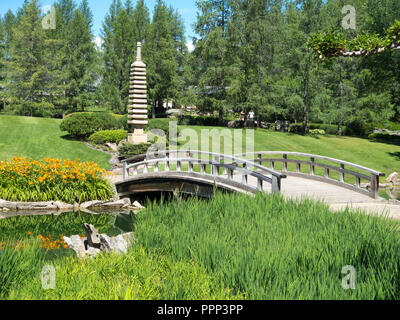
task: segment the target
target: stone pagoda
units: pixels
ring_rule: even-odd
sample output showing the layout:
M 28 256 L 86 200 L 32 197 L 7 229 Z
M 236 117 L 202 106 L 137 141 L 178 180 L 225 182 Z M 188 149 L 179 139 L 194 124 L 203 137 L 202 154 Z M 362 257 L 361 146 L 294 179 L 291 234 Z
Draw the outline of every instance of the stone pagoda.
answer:
M 131 65 L 130 82 L 130 91 L 128 107 L 128 123 L 131 127 L 131 133 L 128 134 L 128 142 L 134 144 L 147 143 L 147 136 L 144 132 L 144 126 L 148 124 L 147 107 L 147 97 L 146 66 L 141 59 L 141 43 L 137 42 L 137 60 Z

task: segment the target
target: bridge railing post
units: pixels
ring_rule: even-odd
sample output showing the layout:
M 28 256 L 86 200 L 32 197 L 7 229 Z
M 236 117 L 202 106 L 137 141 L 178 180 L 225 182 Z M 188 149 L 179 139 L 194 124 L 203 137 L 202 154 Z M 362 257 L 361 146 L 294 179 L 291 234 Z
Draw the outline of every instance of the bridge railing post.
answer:
M 283 154 L 283 165 L 282 170 L 283 172 L 287 172 L 288 167 L 287 166 L 288 162 L 287 161 L 288 157 L 287 154 Z
M 340 182 L 343 183 L 344 183 L 345 174 L 342 170 L 340 173 Z M 343 170 L 344 170 L 345 166 L 344 168 L 344 164 L 340 164 L 340 169 Z
M 314 162 L 315 164 L 315 158 L 311 157 L 310 160 L 311 161 L 310 168 L 310 175 L 314 176 L 315 174 L 315 167 Z
M 212 175 L 214 176 L 218 176 L 219 174 L 219 168 L 215 163 L 213 164 L 212 165 Z M 214 159 L 215 162 L 219 162 L 220 160 L 220 159 L 217 155 Z
M 379 175 L 371 174 L 371 181 L 370 192 L 370 196 L 375 199 L 377 199 L 379 196 Z
M 128 176 L 127 164 L 125 161 L 123 164 L 123 180 L 126 180 Z
M 248 176 L 247 174 L 243 174 L 242 177 L 242 184 L 246 184 L 247 186 L 248 182 Z M 244 163 L 243 166 L 244 169 L 248 168 L 247 167 L 247 163 Z
M 281 179 L 278 177 L 274 175 L 272 175 L 272 185 L 271 189 L 272 193 L 280 193 L 281 191 Z
M 262 165 L 262 155 L 263 154 L 259 153 L 257 155 L 257 162 L 255 163 L 259 163 L 257 164 Z

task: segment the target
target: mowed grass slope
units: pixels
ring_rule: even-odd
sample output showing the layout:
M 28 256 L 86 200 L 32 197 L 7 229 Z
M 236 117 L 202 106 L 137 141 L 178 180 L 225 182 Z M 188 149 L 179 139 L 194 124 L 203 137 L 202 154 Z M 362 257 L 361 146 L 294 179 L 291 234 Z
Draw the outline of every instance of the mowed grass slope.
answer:
M 391 144 L 372 142 L 367 139 L 363 139 L 354 137 L 340 137 L 329 135 L 316 137 L 306 136 L 288 133 L 273 132 L 261 129 L 256 129 L 255 134 L 254 151 L 286 151 L 308 153 L 326 156 L 343 160 L 364 166 L 383 172 L 387 175 L 395 171 L 400 171 L 400 146 Z M 186 144 L 186 148 L 196 149 L 205 144 L 200 140 L 201 134 L 201 130 L 218 130 L 224 136 L 234 136 L 233 129 L 208 127 L 202 127 L 198 126 L 194 127 L 182 126 L 181 129 L 194 129 L 198 134 L 199 142 L 197 147 L 195 142 L 190 145 L 188 137 L 183 137 L 179 139 L 181 146 Z M 222 147 L 220 151 L 224 151 L 224 139 L 220 138 Z M 245 144 L 245 132 L 242 132 L 243 142 Z M 243 147 L 243 153 L 247 149 Z M 182 131 L 183 135 L 186 132 Z M 216 135 L 211 135 L 215 138 Z M 212 142 L 209 142 L 210 147 Z M 209 147 L 210 151 L 213 148 Z
M 108 169 L 110 168 L 109 160 L 110 156 L 104 153 L 93 150 L 89 148 L 82 142 L 69 140 L 65 137 L 67 133 L 60 131 L 59 126 L 62 120 L 54 119 L 40 118 L 0 115 L 0 160 L 15 157 L 27 157 L 32 160 L 37 160 L 45 158 L 54 158 L 75 160 L 79 158 L 84 161 L 92 161 L 98 164 L 103 168 Z

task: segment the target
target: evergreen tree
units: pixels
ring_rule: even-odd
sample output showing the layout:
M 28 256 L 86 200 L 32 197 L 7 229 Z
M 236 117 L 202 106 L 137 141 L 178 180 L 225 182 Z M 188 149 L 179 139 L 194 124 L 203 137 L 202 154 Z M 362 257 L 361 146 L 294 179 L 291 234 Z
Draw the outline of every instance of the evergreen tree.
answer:
M 17 102 L 19 114 L 31 115 L 46 115 L 52 110 L 53 106 L 49 101 L 51 94 L 50 89 L 52 81 L 51 66 L 51 61 L 48 48 L 51 47 L 46 38 L 45 31 L 42 27 L 42 23 L 40 11 L 37 0 L 32 0 L 29 2 L 25 1 L 24 5 L 18 13 L 18 21 L 12 31 L 12 41 L 10 53 L 11 57 L 9 61 L 6 61 L 7 69 L 7 76 L 6 85 L 7 93 Z
M 154 14 L 150 28 L 148 38 L 145 42 L 144 49 L 144 61 L 147 65 L 148 93 L 152 106 L 152 117 L 155 118 L 157 114 L 164 112 L 163 104 L 174 99 L 177 95 L 179 85 L 178 70 L 178 64 L 176 58 L 178 53 L 174 39 L 173 29 L 174 19 L 171 20 L 171 11 L 162 0 L 158 0 L 154 10 Z
M 199 0 L 195 2 L 200 12 L 197 17 L 197 22 L 195 26 L 196 33 L 200 35 L 200 39 L 195 39 L 195 43 L 196 47 L 195 54 L 200 64 L 200 72 L 198 84 L 199 92 L 203 98 L 203 103 L 214 110 L 218 111 L 220 124 L 223 122 L 224 114 L 227 107 L 228 99 L 227 101 L 228 90 L 233 71 L 232 68 L 232 42 L 228 31 L 232 12 L 230 0 Z
M 67 39 L 66 55 L 69 61 L 67 71 L 67 94 L 72 111 L 84 111 L 85 107 L 89 106 L 93 103 L 94 81 L 96 76 L 93 71 L 96 60 L 95 46 L 91 29 L 92 21 L 92 15 L 88 7 L 87 0 L 82 0 L 80 6 L 73 13 L 71 21 L 67 28 L 68 32 Z
M 103 24 L 103 35 L 104 63 L 105 67 L 103 75 L 102 90 L 102 94 L 104 102 L 108 108 L 119 113 L 125 113 L 129 96 L 129 86 L 130 66 L 135 59 L 137 38 L 136 37 L 136 27 L 133 19 L 135 11 L 132 8 L 131 1 L 129 0 L 123 6 L 119 0 L 114 0 L 110 8 L 110 11 Z

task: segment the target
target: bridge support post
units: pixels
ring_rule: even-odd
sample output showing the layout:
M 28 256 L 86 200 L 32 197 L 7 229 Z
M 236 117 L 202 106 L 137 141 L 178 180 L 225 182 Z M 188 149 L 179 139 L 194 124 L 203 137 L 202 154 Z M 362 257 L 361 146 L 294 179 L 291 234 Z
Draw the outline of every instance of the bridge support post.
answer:
M 379 196 L 379 176 L 377 175 L 372 174 L 371 176 L 371 180 L 370 195 L 372 198 L 377 199 Z
M 125 162 L 123 162 L 123 180 L 126 180 L 128 176 L 127 163 Z
M 273 175 L 272 178 L 272 189 L 271 187 L 272 193 L 280 193 L 281 191 L 281 179 L 276 176 Z

